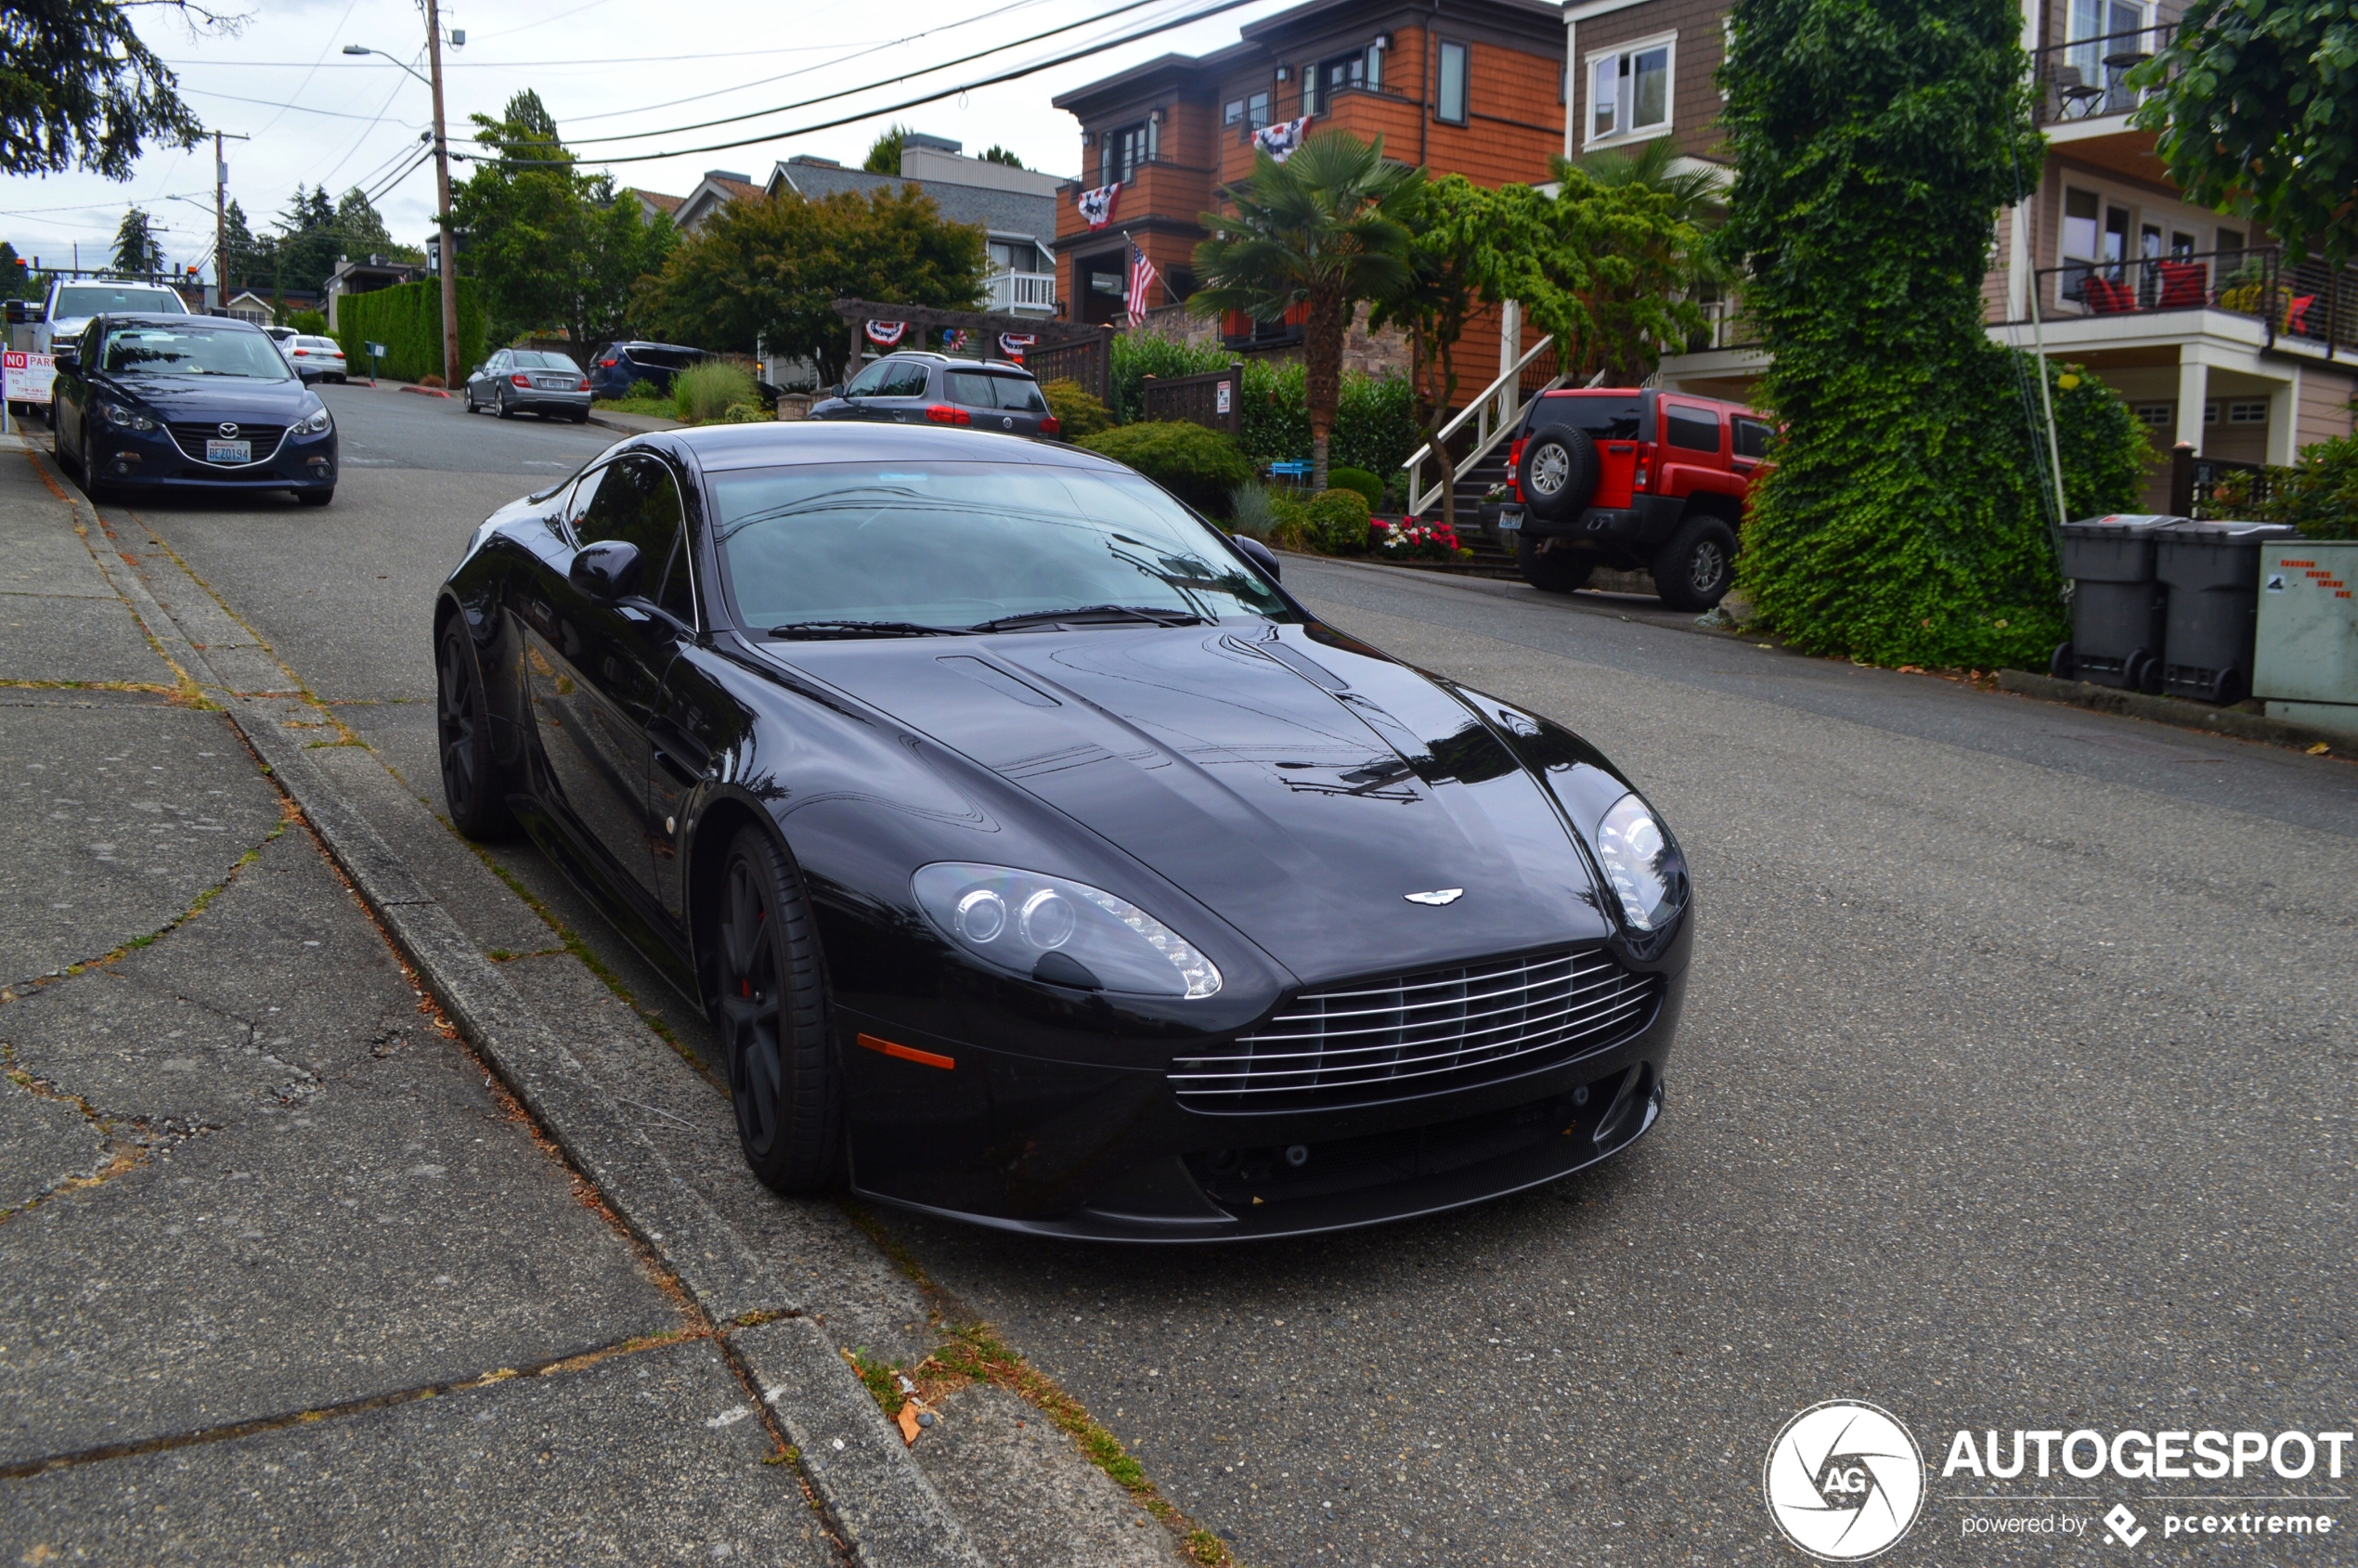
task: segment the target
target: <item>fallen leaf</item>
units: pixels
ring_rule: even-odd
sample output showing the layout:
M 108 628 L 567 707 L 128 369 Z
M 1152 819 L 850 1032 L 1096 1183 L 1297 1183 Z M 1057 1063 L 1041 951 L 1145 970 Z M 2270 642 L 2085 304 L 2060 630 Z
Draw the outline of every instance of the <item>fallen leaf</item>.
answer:
M 917 1420 L 916 1403 L 913 1400 L 904 1403 L 896 1419 L 904 1438 L 904 1446 L 913 1446 L 921 1429 Z
M 2317 756 L 2328 754 L 2330 748 L 2329 743 L 2319 742 L 2307 748 L 2307 755 Z

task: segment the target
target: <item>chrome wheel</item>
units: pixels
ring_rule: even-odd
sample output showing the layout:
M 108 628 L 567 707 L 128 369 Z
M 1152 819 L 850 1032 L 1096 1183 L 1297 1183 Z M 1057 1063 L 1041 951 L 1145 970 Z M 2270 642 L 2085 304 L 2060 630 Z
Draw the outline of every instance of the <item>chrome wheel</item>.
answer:
M 1698 594 L 1709 594 L 1718 588 L 1727 571 L 1727 563 L 1725 555 L 1717 540 L 1705 539 L 1699 543 L 1690 557 L 1689 578 L 1691 585 Z
M 1560 445 L 1549 441 L 1531 455 L 1528 464 L 1528 486 L 1543 497 L 1553 497 L 1561 491 L 1568 481 L 1571 464 L 1570 454 Z

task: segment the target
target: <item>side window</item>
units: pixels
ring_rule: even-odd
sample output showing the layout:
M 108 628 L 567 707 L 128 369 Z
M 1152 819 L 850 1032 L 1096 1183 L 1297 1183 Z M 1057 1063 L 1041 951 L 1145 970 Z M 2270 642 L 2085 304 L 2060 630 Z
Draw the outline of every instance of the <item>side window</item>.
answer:
M 683 625 L 693 628 L 697 624 L 695 599 L 684 530 L 684 516 L 680 490 L 670 470 L 644 460 L 634 460 L 634 478 L 641 466 L 647 471 L 641 515 L 650 538 L 668 537 L 671 542 L 666 553 L 667 564 L 658 588 L 651 566 L 641 590 Z
M 846 386 L 844 396 L 856 397 L 878 395 L 877 391 L 893 367 L 890 361 L 880 360 L 868 365 Z
M 930 379 L 928 367 L 923 360 L 887 361 L 892 367 L 876 395 L 890 397 L 917 397 L 926 395 Z
M 1720 433 L 1718 418 L 1705 411 L 1676 405 L 1666 405 L 1664 409 L 1666 440 L 1671 446 L 1691 450 L 1717 453 L 1720 448 Z
M 1766 457 L 1774 428 L 1765 421 L 1739 416 L 1732 421 L 1734 455 L 1739 458 L 1758 460 Z
M 584 531 L 588 525 L 586 514 L 593 503 L 595 496 L 610 468 L 602 467 L 591 471 L 579 479 L 565 502 L 564 515 L 565 528 L 577 549 L 590 538 Z
M 581 512 L 577 533 L 583 544 L 606 540 L 625 540 L 638 546 L 641 561 L 637 593 L 660 602 L 666 572 L 681 529 L 682 512 L 678 490 L 665 467 L 653 458 L 630 453 L 607 467 L 594 495 Z

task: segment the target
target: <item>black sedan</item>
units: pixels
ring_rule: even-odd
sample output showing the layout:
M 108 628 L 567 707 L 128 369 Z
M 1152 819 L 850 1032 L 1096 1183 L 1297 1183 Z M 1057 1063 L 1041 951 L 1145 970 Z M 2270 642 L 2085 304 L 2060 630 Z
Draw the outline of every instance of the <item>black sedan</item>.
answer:
M 967 432 L 791 422 L 641 435 L 481 524 L 435 608 L 442 770 L 451 818 L 478 838 L 521 824 L 710 1016 L 723 1037 L 745 1157 L 780 1191 L 830 1187 L 999 1227 L 1078 1237 L 1171 1242 L 1301 1234 L 1445 1210 L 1555 1179 L 1622 1149 L 1657 1120 L 1692 939 L 1688 875 L 1668 830 L 1610 761 L 1557 723 L 1407 667 L 1315 619 L 1279 587 L 1274 556 L 1220 533 L 1134 473 L 1083 450 Z
M 51 449 L 61 466 L 76 471 L 94 500 L 114 491 L 289 489 L 306 504 L 326 505 L 332 498 L 338 475 L 336 431 L 330 414 L 260 328 L 231 317 L 98 316 L 75 337 L 56 344 Z

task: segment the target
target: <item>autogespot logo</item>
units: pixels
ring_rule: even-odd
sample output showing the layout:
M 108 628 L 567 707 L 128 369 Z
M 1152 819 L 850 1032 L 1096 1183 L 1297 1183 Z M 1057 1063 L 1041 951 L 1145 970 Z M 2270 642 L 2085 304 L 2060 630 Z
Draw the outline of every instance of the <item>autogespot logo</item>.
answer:
M 1924 1496 L 1924 1467 L 1921 1452 L 1906 1429 L 1888 1413 L 1874 1406 L 1852 1401 L 1829 1401 L 1805 1410 L 1789 1421 L 1773 1442 L 1764 1469 L 1763 1492 L 1771 1517 L 1791 1542 L 1811 1557 L 1829 1562 L 1854 1562 L 1872 1557 L 1901 1540 L 1916 1520 Z

